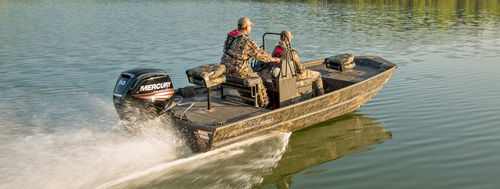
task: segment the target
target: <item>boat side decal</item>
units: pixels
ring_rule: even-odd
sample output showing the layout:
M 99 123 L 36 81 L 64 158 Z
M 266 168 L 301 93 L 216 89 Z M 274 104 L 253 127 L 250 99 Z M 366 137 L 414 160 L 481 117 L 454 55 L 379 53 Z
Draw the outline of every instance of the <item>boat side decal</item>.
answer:
M 253 129 L 256 127 L 257 127 L 269 124 L 273 122 L 274 120 L 274 118 L 269 119 L 261 121 L 260 117 L 259 119 L 250 120 L 246 122 L 241 126 L 245 131 Z
M 200 138 L 209 140 L 209 134 L 208 136 L 209 132 L 207 131 L 206 131 L 198 129 L 198 133 Z

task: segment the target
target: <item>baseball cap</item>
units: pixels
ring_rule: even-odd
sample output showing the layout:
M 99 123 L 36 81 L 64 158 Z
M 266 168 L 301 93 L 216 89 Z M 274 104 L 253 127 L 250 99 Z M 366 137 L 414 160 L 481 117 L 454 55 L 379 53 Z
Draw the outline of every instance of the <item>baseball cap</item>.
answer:
M 248 17 L 243 17 L 239 19 L 238 22 L 238 28 L 246 28 L 248 26 L 252 26 L 254 25 L 253 21 L 252 23 Z

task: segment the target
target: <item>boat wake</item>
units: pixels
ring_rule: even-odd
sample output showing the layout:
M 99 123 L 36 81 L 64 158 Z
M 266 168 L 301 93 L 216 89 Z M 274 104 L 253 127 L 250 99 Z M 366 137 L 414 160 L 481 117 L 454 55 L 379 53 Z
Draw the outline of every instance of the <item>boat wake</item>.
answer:
M 18 119 L 15 110 L 8 108 L 0 110 L 0 150 L 3 154 L 0 158 L 0 188 L 94 188 L 98 185 L 127 175 L 133 172 L 146 169 L 163 162 L 177 159 L 191 153 L 185 149 L 183 141 L 172 132 L 165 128 L 160 119 L 147 122 L 143 122 L 144 128 L 139 135 L 130 135 L 120 125 L 115 111 L 109 103 L 99 103 L 103 100 L 99 98 L 85 98 L 89 102 L 80 107 L 80 112 L 76 109 L 69 107 L 65 109 L 48 104 L 39 108 L 44 110 L 25 115 L 28 119 Z M 93 111 L 82 111 L 81 109 L 88 109 Z M 72 115 L 71 119 L 65 116 Z
M 78 108 L 69 108 L 53 107 L 49 104 L 36 107 L 41 110 L 31 114 L 24 114 L 27 119 L 19 119 L 14 110 L 7 108 L 0 109 L 0 150 L 3 154 L 0 158 L 0 188 L 89 188 L 135 188 L 153 186 L 166 186 L 173 188 L 229 188 L 247 188 L 262 181 L 262 173 L 276 165 L 288 143 L 289 133 L 276 133 L 260 137 L 213 151 L 193 155 L 189 149 L 165 121 L 160 118 L 140 123 L 141 130 L 132 135 L 123 129 L 112 105 L 99 98 L 90 98 Z M 65 115 L 74 116 L 70 118 Z
M 263 181 L 263 176 L 271 171 L 276 165 L 285 151 L 291 133 L 274 132 L 270 134 L 258 137 L 211 151 L 172 161 L 163 163 L 142 171 L 137 172 L 113 181 L 101 185 L 96 188 L 250 188 Z

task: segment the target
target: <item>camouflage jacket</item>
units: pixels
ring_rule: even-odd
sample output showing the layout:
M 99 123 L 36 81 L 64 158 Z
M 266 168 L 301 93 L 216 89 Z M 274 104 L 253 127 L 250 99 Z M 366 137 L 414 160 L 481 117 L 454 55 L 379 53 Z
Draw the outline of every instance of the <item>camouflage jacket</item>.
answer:
M 267 62 L 271 62 L 272 56 L 266 51 L 260 48 L 255 41 L 245 34 L 242 33 L 237 30 L 232 30 L 228 35 L 228 37 L 225 42 L 223 51 L 224 53 L 221 59 L 221 64 L 224 64 L 226 67 L 226 75 L 233 77 L 247 77 L 247 72 L 253 72 L 249 67 L 249 58 L 253 58 L 260 61 Z

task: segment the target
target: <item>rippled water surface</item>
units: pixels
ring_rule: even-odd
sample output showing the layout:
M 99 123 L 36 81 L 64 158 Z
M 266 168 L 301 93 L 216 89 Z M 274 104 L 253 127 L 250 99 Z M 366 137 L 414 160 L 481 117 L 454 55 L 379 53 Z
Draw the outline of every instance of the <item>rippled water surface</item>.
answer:
M 104 0 L 100 1 L 86 0 L 69 1 L 61 0 L 0 0 L 0 153 L 0 188 L 283 188 L 495 188 L 499 187 L 500 153 L 500 1 L 467 0 L 341 1 L 220 1 Z M 242 16 L 249 16 L 255 23 L 250 36 L 260 43 L 263 32 L 278 32 L 286 28 L 294 34 L 293 47 L 299 51 L 302 61 L 348 52 L 358 55 L 374 55 L 382 57 L 400 66 L 379 94 L 357 111 L 294 133 L 276 133 L 208 153 L 192 154 L 169 127 L 159 126 L 166 120 L 154 120 L 144 124 L 145 129 L 140 136 L 127 134 L 119 124 L 111 99 L 111 94 L 117 77 L 121 71 L 137 67 L 151 67 L 165 69 L 172 76 L 175 87 L 188 85 L 184 70 L 196 66 L 220 61 L 225 36 Z

